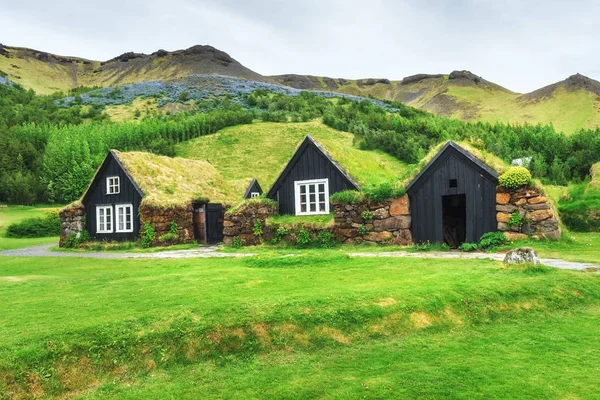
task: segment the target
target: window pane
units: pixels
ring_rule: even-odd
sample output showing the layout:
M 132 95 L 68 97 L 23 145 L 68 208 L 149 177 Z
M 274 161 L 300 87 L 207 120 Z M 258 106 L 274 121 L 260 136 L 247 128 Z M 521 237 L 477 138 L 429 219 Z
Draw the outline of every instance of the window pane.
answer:
M 324 202 L 320 202 L 319 205 L 319 211 L 324 212 L 326 211 L 325 203 Z
M 300 185 L 300 193 L 302 194 L 306 193 L 306 186 L 304 185 Z
M 302 203 L 306 203 L 306 196 L 305 194 L 301 194 L 300 198 L 300 202 Z
M 315 203 L 311 203 L 310 206 L 310 210 L 311 212 L 315 212 L 316 210 L 316 205 Z
M 325 189 L 325 185 L 323 184 L 319 184 L 319 192 L 320 192 L 324 193 Z
M 306 204 L 304 203 L 305 204 L 301 204 L 301 212 L 306 212 L 307 210 Z
M 325 195 L 324 193 L 320 193 L 319 196 L 319 202 L 324 202 L 325 200 Z
M 312 184 L 307 186 L 309 186 L 309 193 L 315 193 L 316 189 L 316 185 Z
M 316 201 L 316 196 L 317 195 L 313 194 L 308 195 L 310 196 L 310 198 L 309 202 L 311 203 L 315 203 Z

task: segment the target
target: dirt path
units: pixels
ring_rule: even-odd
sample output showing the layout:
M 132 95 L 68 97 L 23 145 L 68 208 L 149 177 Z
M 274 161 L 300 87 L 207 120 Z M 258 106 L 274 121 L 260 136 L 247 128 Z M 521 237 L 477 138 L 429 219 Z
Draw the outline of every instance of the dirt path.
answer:
M 172 259 L 195 258 L 221 258 L 252 257 L 254 253 L 227 253 L 219 252 L 219 246 L 198 247 L 197 249 L 164 251 L 149 253 L 123 252 L 64 252 L 48 251 L 53 245 L 45 245 L 0 252 L 0 256 L 37 257 L 71 257 L 117 259 Z M 455 259 L 490 259 L 498 261 L 502 261 L 505 255 L 501 253 L 472 253 L 450 252 L 416 252 L 396 251 L 394 252 L 360 252 L 347 253 L 353 257 L 391 257 L 414 258 Z M 600 274 L 600 264 L 572 262 L 559 259 L 540 258 L 540 262 L 547 266 L 562 269 L 585 271 L 595 269 L 596 273 Z

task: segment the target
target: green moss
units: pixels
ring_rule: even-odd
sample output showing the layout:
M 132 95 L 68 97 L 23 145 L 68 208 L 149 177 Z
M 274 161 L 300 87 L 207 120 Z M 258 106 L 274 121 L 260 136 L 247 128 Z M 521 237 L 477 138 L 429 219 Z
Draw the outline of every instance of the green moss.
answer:
M 283 227 L 287 229 L 297 229 L 298 227 L 319 228 L 324 228 L 333 226 L 333 214 L 305 216 L 285 215 L 278 215 L 272 216 L 267 219 L 267 226 L 276 227 Z

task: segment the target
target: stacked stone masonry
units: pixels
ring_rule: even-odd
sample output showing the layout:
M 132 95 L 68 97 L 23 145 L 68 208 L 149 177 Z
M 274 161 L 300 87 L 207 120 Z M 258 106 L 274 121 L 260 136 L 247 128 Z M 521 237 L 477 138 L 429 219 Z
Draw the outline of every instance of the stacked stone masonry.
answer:
M 504 232 L 509 240 L 523 239 L 529 236 L 537 238 L 547 238 L 556 239 L 560 237 L 561 233 L 558 220 L 554 212 L 551 207 L 549 200 L 539 190 L 526 187 L 514 190 L 506 189 L 498 186 L 496 195 L 497 229 Z M 518 212 L 524 222 L 521 226 L 509 226 L 509 222 L 513 213 Z
M 235 213 L 231 213 L 225 212 L 223 226 L 224 244 L 228 245 L 233 241 L 235 237 L 239 237 L 243 245 L 255 245 L 260 243 L 261 238 L 254 234 L 254 229 L 256 221 L 260 221 L 263 228 L 263 233 L 262 238 L 267 241 L 274 236 L 273 231 L 266 226 L 266 219 L 270 216 L 278 214 L 278 207 L 258 203 L 248 203 L 242 209 Z
M 152 245 L 156 245 L 180 243 L 189 243 L 194 240 L 193 217 L 193 209 L 191 205 L 187 206 L 164 209 L 156 208 L 142 204 L 140 207 L 140 221 L 142 230 L 146 222 L 150 223 L 156 234 Z M 177 239 L 170 240 L 167 244 L 160 240 L 162 236 L 170 232 L 171 220 L 177 224 Z
M 60 220 L 61 221 L 60 234 L 59 246 L 63 246 L 68 237 L 74 234 L 77 235 L 85 230 L 85 208 L 82 206 L 74 206 L 62 209 L 59 214 Z

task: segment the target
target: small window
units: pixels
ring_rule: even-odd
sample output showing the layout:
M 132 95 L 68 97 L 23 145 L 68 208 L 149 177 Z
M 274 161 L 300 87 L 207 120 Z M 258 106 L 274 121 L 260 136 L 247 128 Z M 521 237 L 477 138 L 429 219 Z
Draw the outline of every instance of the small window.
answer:
M 107 180 L 107 194 L 119 194 L 120 192 L 120 179 L 117 175 L 113 177 L 108 177 Z
M 328 179 L 319 179 L 321 180 L 299 181 L 295 182 L 296 215 L 304 215 L 327 214 L 329 213 L 329 198 Z
M 449 188 L 457 188 L 457 179 L 450 179 L 449 182 Z
M 260 196 L 260 193 L 258 192 L 251 192 L 250 194 L 250 198 L 255 198 Z
M 123 205 L 115 205 L 116 217 L 116 227 L 115 232 L 133 232 L 133 206 L 130 204 Z
M 96 233 L 112 233 L 113 229 L 112 206 L 97 206 L 96 209 Z

